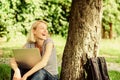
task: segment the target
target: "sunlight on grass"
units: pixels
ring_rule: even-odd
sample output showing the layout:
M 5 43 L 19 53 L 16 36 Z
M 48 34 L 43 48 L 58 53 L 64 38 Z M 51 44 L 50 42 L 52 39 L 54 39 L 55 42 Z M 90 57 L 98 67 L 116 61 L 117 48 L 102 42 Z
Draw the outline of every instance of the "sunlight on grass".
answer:
M 120 80 L 120 72 L 114 71 L 109 71 L 110 80 Z
M 106 57 L 107 62 L 119 63 L 120 65 L 120 38 L 116 38 L 118 39 L 111 39 L 113 40 L 106 39 L 102 39 L 100 45 L 100 55 Z
M 57 53 L 58 55 L 63 54 L 64 47 L 66 42 L 66 39 L 61 36 L 58 36 L 54 35 L 50 37 L 53 39 L 53 40 L 57 50 Z
M 51 37 L 55 43 L 55 45 L 60 46 L 64 46 L 66 42 L 66 38 L 63 37 L 59 35 L 52 35 Z
M 52 35 L 51 37 L 53 40 L 56 47 L 56 50 L 58 62 L 59 67 L 61 65 L 62 57 L 62 56 L 66 42 L 66 39 L 61 36 L 57 35 Z
M 118 38 L 116 39 L 111 40 L 107 39 L 102 39 L 100 45 L 100 49 L 102 53 L 100 54 L 108 53 L 106 54 L 113 55 L 117 55 L 115 54 L 119 55 L 118 54 L 120 55 L 120 39 Z

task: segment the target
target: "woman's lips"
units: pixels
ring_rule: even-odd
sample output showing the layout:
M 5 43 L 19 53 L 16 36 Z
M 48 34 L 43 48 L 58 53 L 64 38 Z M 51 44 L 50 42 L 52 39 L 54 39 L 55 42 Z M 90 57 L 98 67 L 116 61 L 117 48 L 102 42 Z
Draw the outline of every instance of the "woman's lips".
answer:
M 46 36 L 46 34 L 42 34 L 42 36 Z

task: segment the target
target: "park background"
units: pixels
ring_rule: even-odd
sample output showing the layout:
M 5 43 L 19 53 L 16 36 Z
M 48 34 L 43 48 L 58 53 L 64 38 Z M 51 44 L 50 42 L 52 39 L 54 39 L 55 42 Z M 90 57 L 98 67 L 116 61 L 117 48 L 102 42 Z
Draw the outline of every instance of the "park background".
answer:
M 13 57 L 12 49 L 17 48 L 21 48 L 26 42 L 26 38 L 30 28 L 32 24 L 35 20 L 45 20 L 47 23 L 48 21 L 48 30 L 52 39 L 53 39 L 56 47 L 58 60 L 59 70 L 60 73 L 60 67 L 62 59 L 62 55 L 64 50 L 65 42 L 66 44 L 67 33 L 69 25 L 69 15 L 72 1 L 70 0 L 0 0 L 0 80 L 9 80 L 10 78 L 10 68 L 8 64 L 9 64 L 9 58 Z M 110 75 L 110 80 L 119 80 L 120 78 L 120 15 L 120 1 L 118 0 L 103 0 L 103 12 L 101 28 L 101 32 L 100 51 L 99 56 L 104 56 L 106 59 L 108 67 L 109 77 Z

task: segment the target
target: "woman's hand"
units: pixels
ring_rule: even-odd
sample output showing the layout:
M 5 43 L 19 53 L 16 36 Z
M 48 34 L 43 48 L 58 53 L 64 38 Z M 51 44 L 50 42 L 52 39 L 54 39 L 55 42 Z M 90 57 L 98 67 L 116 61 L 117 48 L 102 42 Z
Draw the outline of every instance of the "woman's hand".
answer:
M 15 78 L 14 76 L 13 80 L 20 80 L 22 79 Z
M 13 76 L 13 80 L 21 80 L 21 74 L 19 69 L 16 69 Z
M 15 60 L 15 58 L 11 58 L 10 63 L 10 65 L 14 71 L 13 80 L 21 80 L 21 74 L 19 69 Z
M 24 77 L 21 78 L 21 80 L 27 80 L 28 76 L 26 74 L 22 76 Z

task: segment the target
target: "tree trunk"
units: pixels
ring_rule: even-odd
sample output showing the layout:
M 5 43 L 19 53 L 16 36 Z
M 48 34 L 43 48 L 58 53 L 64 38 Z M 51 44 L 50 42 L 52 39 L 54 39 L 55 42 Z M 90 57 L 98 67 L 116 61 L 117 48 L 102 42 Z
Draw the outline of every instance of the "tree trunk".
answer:
M 113 38 L 113 34 L 112 23 L 109 23 L 110 30 L 109 31 L 109 39 L 112 39 Z
M 106 38 L 105 31 L 106 33 L 105 26 L 102 25 L 102 33 L 101 31 L 102 35 L 102 38 L 105 39 Z
M 101 13 L 102 0 L 72 0 L 72 3 L 70 15 L 68 35 L 67 42 L 64 51 L 62 61 L 62 69 L 60 77 L 60 80 L 83 80 L 85 79 L 83 65 L 86 63 L 87 57 L 94 57 L 98 54 L 99 50 L 99 42 L 101 35 L 101 23 L 102 11 Z

